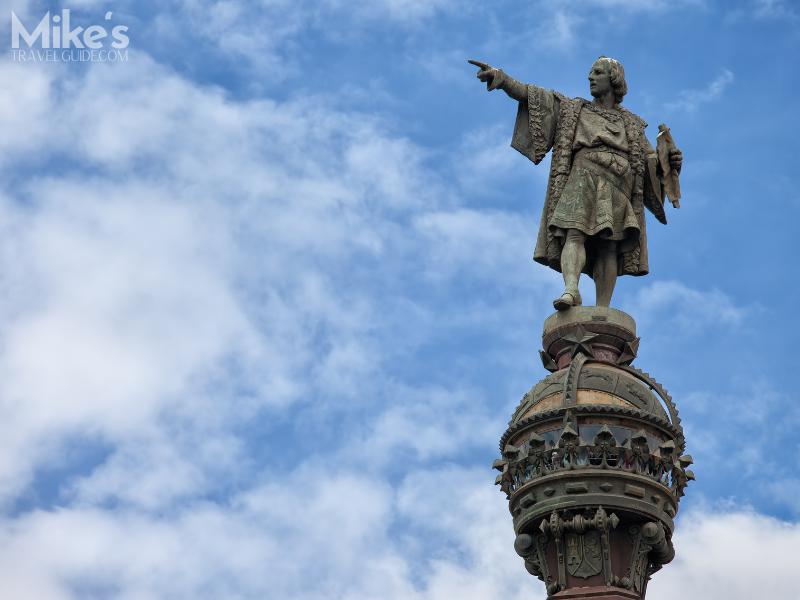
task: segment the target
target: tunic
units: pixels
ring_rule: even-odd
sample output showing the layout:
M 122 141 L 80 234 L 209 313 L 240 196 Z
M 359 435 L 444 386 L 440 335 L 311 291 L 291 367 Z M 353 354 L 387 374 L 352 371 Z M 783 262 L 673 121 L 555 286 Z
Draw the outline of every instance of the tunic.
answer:
M 533 259 L 560 272 L 560 255 L 567 229 L 575 228 L 587 235 L 587 260 L 584 272 L 592 276 L 595 255 L 593 248 L 599 240 L 617 241 L 618 274 L 645 275 L 648 271 L 646 229 L 643 207 L 647 206 L 661 222 L 666 222 L 663 206 L 664 196 L 658 172 L 656 155 L 644 134 L 645 122 L 625 108 L 607 109 L 582 98 L 569 99 L 560 94 L 528 84 L 527 98 L 520 102 L 511 146 L 538 164 L 552 148 L 551 172 Z

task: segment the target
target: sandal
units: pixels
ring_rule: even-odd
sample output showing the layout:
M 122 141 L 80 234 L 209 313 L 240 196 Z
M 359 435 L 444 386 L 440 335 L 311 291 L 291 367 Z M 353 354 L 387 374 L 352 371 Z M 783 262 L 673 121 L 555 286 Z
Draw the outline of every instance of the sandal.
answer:
M 561 311 L 566 310 L 574 306 L 580 306 L 582 302 L 579 292 L 573 292 L 565 291 L 561 296 L 553 301 L 553 305 L 556 310 Z

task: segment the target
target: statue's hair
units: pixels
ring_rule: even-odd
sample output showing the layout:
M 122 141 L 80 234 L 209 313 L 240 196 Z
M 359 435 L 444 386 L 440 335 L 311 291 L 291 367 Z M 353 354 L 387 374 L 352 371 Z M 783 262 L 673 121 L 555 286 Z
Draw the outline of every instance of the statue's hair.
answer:
M 607 65 L 609 70 L 610 80 L 614 94 L 616 103 L 620 104 L 627 92 L 627 86 L 624 69 L 623 65 L 615 59 L 601 55 L 596 62 L 602 62 Z

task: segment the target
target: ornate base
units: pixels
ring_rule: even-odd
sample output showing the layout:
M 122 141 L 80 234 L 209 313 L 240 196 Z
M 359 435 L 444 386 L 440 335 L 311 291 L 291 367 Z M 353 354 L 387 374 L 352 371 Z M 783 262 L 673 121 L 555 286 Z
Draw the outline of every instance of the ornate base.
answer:
M 602 586 L 594 587 L 582 587 L 569 589 L 548 597 L 548 600 L 641 600 L 642 597 L 638 594 L 628 590 L 616 587 Z
M 552 314 L 544 323 L 542 361 L 547 370 L 554 371 L 565 367 L 571 362 L 576 345 L 586 354 L 596 359 L 613 364 L 629 364 L 636 357 L 639 341 L 634 320 L 624 312 L 609 307 L 579 306 Z
M 501 458 L 493 465 L 500 473 L 495 480 L 507 497 L 516 535 L 515 550 L 524 560 L 525 569 L 545 583 L 549 600 L 643 600 L 651 576 L 675 556 L 671 540 L 678 503 L 694 473 L 687 469 L 693 460 L 684 454 L 685 440 L 675 404 L 665 389 L 647 374 L 631 366 L 638 350 L 635 321 L 623 312 L 605 307 L 574 307 L 550 316 L 544 324 L 542 362 L 552 373 L 535 385 L 522 399 L 500 441 Z

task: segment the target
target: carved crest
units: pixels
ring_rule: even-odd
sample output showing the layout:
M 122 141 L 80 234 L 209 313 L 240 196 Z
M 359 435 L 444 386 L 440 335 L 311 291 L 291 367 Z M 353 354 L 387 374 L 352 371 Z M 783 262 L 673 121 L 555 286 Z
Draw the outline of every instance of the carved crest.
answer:
M 600 573 L 602 569 L 602 552 L 600 535 L 599 531 L 589 531 L 583 534 L 569 533 L 565 535 L 566 548 L 567 568 L 570 575 L 583 578 L 587 578 Z

